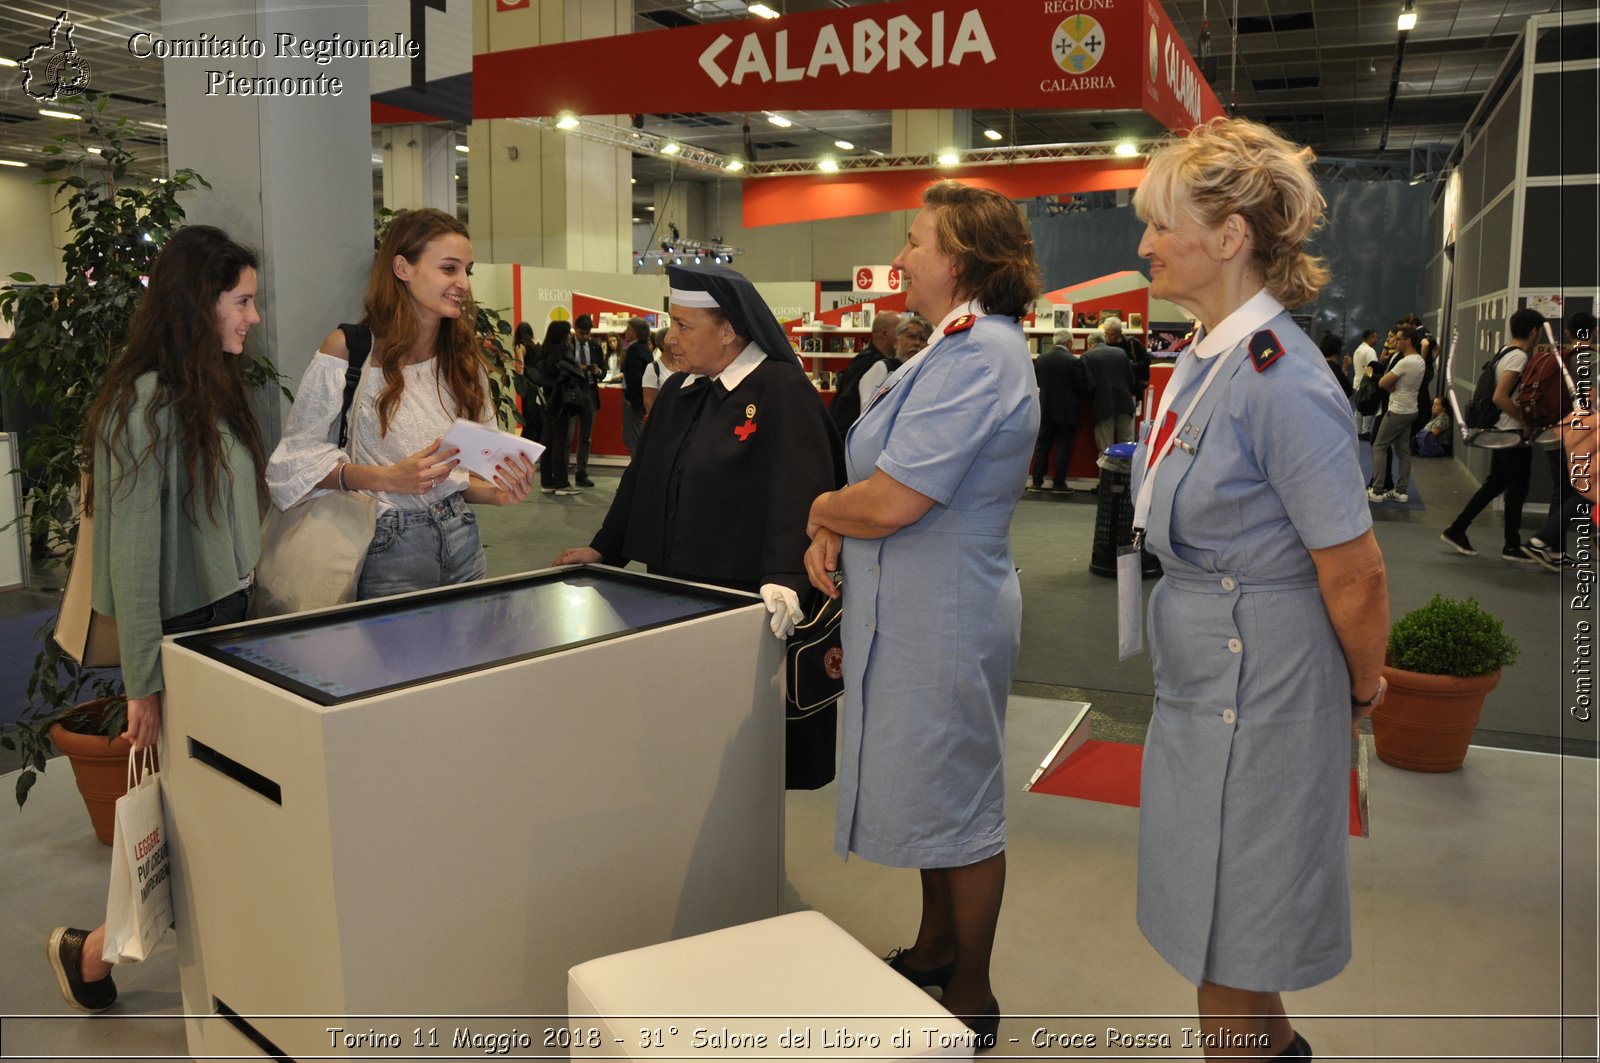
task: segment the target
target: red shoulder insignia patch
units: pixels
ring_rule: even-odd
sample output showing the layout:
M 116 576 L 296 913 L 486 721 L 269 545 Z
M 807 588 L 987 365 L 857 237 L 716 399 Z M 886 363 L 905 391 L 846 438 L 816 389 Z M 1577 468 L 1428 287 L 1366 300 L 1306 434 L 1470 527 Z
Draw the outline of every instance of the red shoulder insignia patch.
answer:
M 1253 366 L 1257 372 L 1263 372 L 1282 356 L 1285 349 L 1271 330 L 1263 330 L 1253 335 L 1248 346 Z
M 964 314 L 952 321 L 950 325 L 945 328 L 944 334 L 948 335 L 970 329 L 976 321 L 977 317 L 971 314 Z

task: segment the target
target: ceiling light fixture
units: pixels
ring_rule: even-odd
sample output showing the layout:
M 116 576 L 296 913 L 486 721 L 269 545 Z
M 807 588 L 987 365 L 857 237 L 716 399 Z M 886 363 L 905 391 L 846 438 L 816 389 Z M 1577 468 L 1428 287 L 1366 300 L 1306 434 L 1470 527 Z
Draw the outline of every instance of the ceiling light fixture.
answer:
M 663 155 L 675 155 L 681 151 L 681 145 L 676 142 L 669 142 L 660 148 Z
M 780 17 L 780 13 L 764 3 L 754 3 L 748 4 L 746 9 L 748 13 L 766 19 L 775 19 Z
M 68 112 L 46 109 L 39 109 L 38 113 L 43 116 L 67 120 L 82 120 L 80 115 Z
M 0 67 L 5 67 L 16 68 L 20 66 L 19 62 L 10 58 L 0 57 Z
M 563 130 L 572 130 L 578 128 L 580 123 L 577 117 L 570 112 L 562 112 L 558 117 L 556 124 L 557 128 Z
M 24 162 L 6 159 L 0 159 L 0 165 L 15 167 L 26 167 L 28 164 Z
M 454 146 L 455 151 L 465 154 L 469 153 L 470 150 L 468 145 L 459 143 Z
M 991 141 L 999 141 L 1003 139 L 1003 135 L 994 129 L 985 129 L 982 134 Z
M 790 128 L 794 123 L 790 120 L 780 115 L 769 112 L 764 112 L 769 122 L 774 125 L 780 128 Z
M 1413 8 L 1413 0 L 1406 0 L 1397 21 L 1397 27 L 1400 32 L 1409 32 L 1414 28 L 1417 22 L 1417 15 Z
M 834 142 L 836 148 L 840 150 L 847 151 L 853 150 L 855 146 L 852 142 L 840 139 Z
M 938 154 L 936 158 L 937 163 L 942 166 L 951 166 L 956 165 L 959 161 L 959 157 L 954 149 L 946 149 Z
M 140 120 L 138 124 L 146 127 L 161 130 L 165 130 L 169 127 L 164 123 Z
M 738 158 L 730 158 L 725 165 L 725 169 L 730 172 L 738 172 L 744 168 L 744 161 Z
M 103 153 L 103 149 L 99 147 L 94 147 L 92 146 L 85 149 L 89 154 L 100 155 Z
M 1117 144 L 1114 149 L 1114 153 L 1118 156 L 1123 157 L 1132 157 L 1138 154 L 1138 147 L 1131 141 L 1122 141 Z
M 831 157 L 823 157 L 819 162 L 818 167 L 822 172 L 829 173 L 837 172 L 838 168 L 838 164 L 837 160 Z

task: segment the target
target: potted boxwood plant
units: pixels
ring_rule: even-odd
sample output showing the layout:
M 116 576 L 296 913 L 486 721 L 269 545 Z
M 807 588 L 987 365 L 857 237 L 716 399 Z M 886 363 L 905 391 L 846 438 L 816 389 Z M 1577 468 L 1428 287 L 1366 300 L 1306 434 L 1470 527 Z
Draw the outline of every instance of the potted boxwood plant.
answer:
M 0 312 L 15 328 L 0 364 L 0 382 L 9 397 L 35 410 L 38 418 L 29 427 L 18 470 L 0 470 L 20 477 L 30 538 L 53 552 L 52 564 L 70 566 L 78 524 L 77 501 L 87 415 L 111 357 L 121 348 L 153 257 L 186 216 L 178 196 L 209 184 L 188 168 L 161 179 L 137 178 L 137 158 L 125 140 L 132 135 L 128 120 L 105 117 L 105 98 L 85 95 L 79 131 L 57 137 L 41 166 L 70 220 L 71 237 L 63 250 L 64 282 L 47 285 L 26 274 L 12 273 L 10 286 L 0 292 Z M 40 646 L 27 686 L 29 704 L 22 718 L 0 729 L 0 745 L 21 755 L 15 794 L 20 807 L 54 749 L 72 733 L 91 735 L 89 750 L 110 755 L 112 781 L 88 783 L 74 765 L 87 802 L 92 790 L 113 802 L 125 787 L 126 745 L 117 753 L 112 742 L 125 727 L 125 703 L 116 673 L 84 669 L 63 655 L 52 639 L 53 616 L 39 631 Z M 254 355 L 246 360 L 246 374 L 257 386 L 278 382 L 279 375 L 269 360 Z
M 1383 672 L 1388 682 L 1388 694 L 1372 715 L 1375 750 L 1384 762 L 1414 771 L 1447 772 L 1461 768 L 1486 695 L 1498 685 L 1502 669 L 1514 663 L 1519 651 L 1499 619 L 1482 609 L 1475 599 L 1457 600 L 1438 596 L 1402 617 L 1391 627 Z

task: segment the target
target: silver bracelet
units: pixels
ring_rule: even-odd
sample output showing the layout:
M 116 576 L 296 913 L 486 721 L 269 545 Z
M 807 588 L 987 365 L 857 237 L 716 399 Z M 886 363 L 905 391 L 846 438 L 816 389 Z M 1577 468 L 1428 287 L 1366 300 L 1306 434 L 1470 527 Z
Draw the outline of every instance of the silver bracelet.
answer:
M 348 491 L 349 489 L 346 483 L 345 475 L 345 471 L 348 466 L 349 462 L 340 462 L 338 469 L 338 483 L 341 491 Z

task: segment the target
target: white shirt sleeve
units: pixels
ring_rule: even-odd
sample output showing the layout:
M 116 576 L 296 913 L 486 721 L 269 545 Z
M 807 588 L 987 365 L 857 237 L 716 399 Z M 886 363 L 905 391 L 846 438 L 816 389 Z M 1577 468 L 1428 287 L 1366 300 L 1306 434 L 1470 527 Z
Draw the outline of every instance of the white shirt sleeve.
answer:
M 864 410 L 880 385 L 884 382 L 889 374 L 888 364 L 881 359 L 865 372 L 859 382 L 858 393 L 860 397 L 860 408 Z
M 284 434 L 268 460 L 266 478 L 272 502 L 283 511 L 309 496 L 319 482 L 341 461 L 351 461 L 348 451 L 338 448 L 339 426 L 337 421 L 343 398 L 348 361 L 319 351 L 313 357 L 302 378 L 291 408 Z

